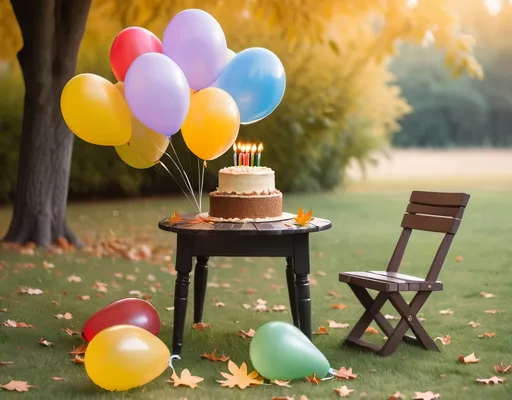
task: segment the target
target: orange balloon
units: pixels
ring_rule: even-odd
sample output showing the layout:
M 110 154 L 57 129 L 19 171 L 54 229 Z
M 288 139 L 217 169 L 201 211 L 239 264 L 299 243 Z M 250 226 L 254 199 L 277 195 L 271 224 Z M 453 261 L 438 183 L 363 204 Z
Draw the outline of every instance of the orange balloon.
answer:
M 237 137 L 240 125 L 240 116 L 238 108 L 234 100 L 228 93 L 221 89 L 210 87 L 200 90 L 191 97 L 190 107 L 186 118 L 181 129 L 184 140 L 188 148 L 199 158 L 205 160 L 212 160 L 217 158 L 231 148 Z

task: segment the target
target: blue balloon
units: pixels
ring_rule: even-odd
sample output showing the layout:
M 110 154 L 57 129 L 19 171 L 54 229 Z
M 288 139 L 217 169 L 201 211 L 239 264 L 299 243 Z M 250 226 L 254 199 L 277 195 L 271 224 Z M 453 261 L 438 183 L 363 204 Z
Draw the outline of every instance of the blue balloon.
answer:
M 263 48 L 249 48 L 235 55 L 222 71 L 219 82 L 214 85 L 227 92 L 233 97 L 240 111 L 241 124 L 251 124 L 264 118 L 274 111 L 281 101 L 284 95 L 286 83 L 286 78 L 284 68 L 278 57 L 272 52 Z

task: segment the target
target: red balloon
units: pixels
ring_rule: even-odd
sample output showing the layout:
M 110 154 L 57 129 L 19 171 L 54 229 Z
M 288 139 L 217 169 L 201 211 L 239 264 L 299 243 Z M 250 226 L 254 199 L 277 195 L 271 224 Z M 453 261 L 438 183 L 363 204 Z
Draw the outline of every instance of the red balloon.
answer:
M 123 82 L 127 71 L 132 62 L 139 56 L 145 53 L 152 52 L 162 53 L 162 42 L 150 31 L 141 27 L 130 27 L 123 30 L 117 35 L 112 44 L 110 52 L 110 61 L 113 72 L 118 81 Z
M 144 300 L 135 298 L 123 298 L 115 301 L 109 304 L 89 318 L 84 325 L 82 331 L 82 336 L 88 343 L 101 331 L 107 328 L 118 325 L 133 325 L 145 329 L 156 336 L 160 331 L 160 320 L 159 315 L 153 306 L 148 302 Z

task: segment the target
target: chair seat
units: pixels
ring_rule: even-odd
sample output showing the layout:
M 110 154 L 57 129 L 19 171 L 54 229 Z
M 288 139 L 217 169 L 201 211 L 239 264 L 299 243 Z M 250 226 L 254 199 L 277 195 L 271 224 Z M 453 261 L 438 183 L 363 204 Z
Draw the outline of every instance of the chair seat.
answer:
M 443 289 L 443 284 L 439 281 L 427 281 L 421 278 L 395 272 L 377 271 L 370 271 L 364 272 L 354 271 L 352 272 L 344 272 L 339 274 L 339 280 L 348 284 L 351 284 L 374 290 L 387 292 L 408 291 L 439 291 Z

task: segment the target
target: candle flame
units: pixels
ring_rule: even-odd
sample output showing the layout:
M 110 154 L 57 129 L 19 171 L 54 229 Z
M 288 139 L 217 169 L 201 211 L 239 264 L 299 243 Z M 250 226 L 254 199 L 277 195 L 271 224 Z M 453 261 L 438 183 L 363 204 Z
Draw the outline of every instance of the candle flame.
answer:
M 263 145 L 264 144 L 260 143 L 257 148 L 257 152 L 260 153 L 263 151 Z
M 236 154 L 237 150 L 237 145 L 235 144 L 233 144 L 233 150 Z
M 242 150 L 242 145 L 239 141 L 238 146 L 238 151 L 241 152 Z
M 252 155 L 253 154 L 255 153 L 257 149 L 256 144 L 252 144 L 251 151 Z

